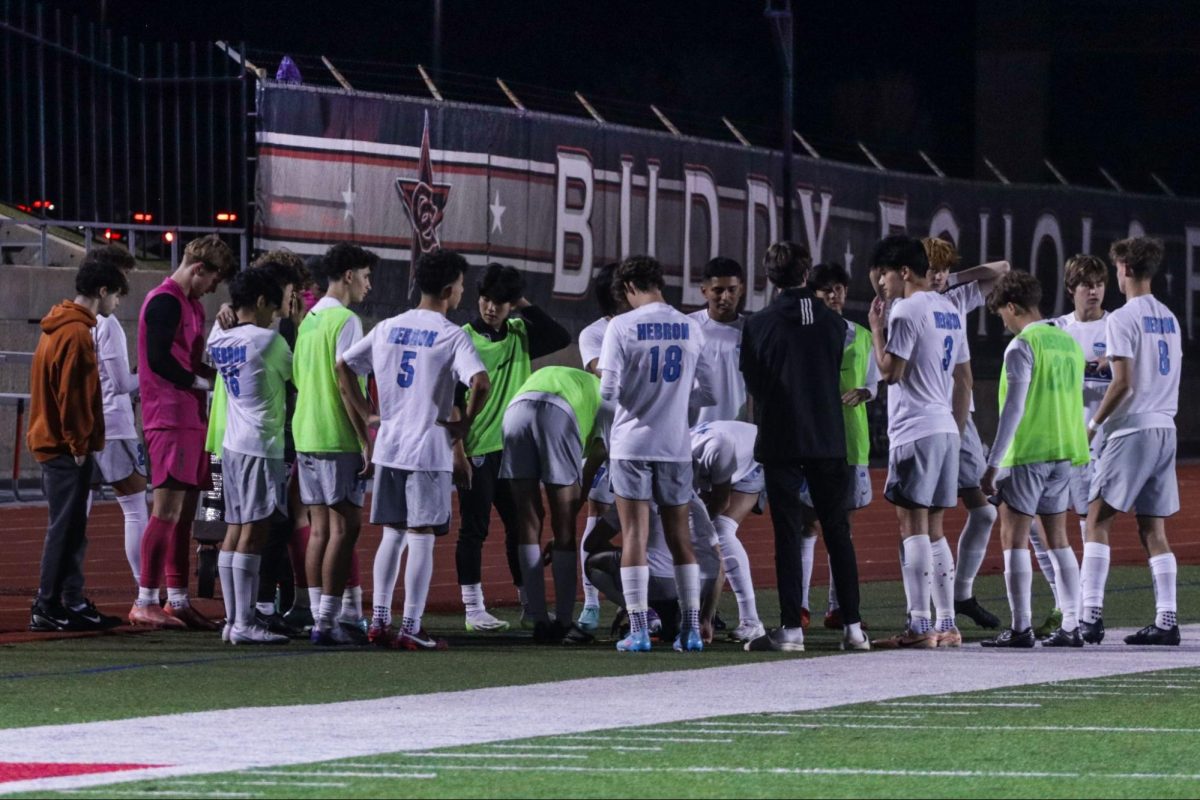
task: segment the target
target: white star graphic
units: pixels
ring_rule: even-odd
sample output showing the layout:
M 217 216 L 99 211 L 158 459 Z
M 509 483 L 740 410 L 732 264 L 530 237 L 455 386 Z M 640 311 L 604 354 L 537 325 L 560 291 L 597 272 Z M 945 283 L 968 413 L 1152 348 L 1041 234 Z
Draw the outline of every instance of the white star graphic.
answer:
M 503 232 L 502 227 L 502 217 L 507 208 L 501 204 L 498 189 L 495 193 L 494 202 L 489 207 L 493 219 L 491 228 L 491 232 Z
M 356 194 L 352 189 L 352 181 L 347 184 L 346 189 L 341 192 L 344 208 L 344 220 L 354 217 L 354 202 Z
M 854 256 L 851 249 L 849 240 L 846 241 L 846 249 L 843 255 L 845 264 L 844 265 L 848 275 L 853 275 L 852 265 L 854 260 Z

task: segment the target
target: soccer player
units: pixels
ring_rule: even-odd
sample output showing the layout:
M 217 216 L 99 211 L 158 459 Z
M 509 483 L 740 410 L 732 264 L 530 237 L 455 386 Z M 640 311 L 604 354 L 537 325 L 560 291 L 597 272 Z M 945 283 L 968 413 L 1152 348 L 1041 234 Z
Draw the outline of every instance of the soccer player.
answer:
M 42 468 L 42 486 L 47 502 L 49 522 L 42 552 L 38 592 L 31 608 L 30 631 L 104 630 L 121 624 L 119 618 L 102 614 L 84 594 L 83 560 L 86 550 L 87 502 L 95 462 L 93 455 L 105 446 L 105 424 L 96 352 L 92 336 L 97 316 L 109 316 L 129 289 L 125 276 L 115 264 L 88 257 L 80 267 L 75 276 L 76 297 L 54 306 L 41 321 L 42 332 L 33 357 L 30 380 L 30 420 L 25 442 Z
M 918 648 L 957 647 L 962 639 L 956 627 L 952 585 L 945 581 L 932 582 L 937 623 L 930 623 L 930 578 L 935 568 L 932 539 L 941 539 L 941 516 L 954 505 L 958 481 L 959 436 L 968 414 L 972 377 L 962 315 L 949 300 L 929 288 L 927 255 L 919 240 L 897 234 L 882 239 L 875 248 L 871 263 L 880 269 L 880 283 L 886 297 L 893 302 L 885 324 L 883 300 L 873 300 L 869 316 L 874 352 L 883 379 L 889 384 L 888 403 L 889 468 L 884 496 L 896 506 L 901 536 L 901 563 L 910 619 L 904 633 L 876 643 L 885 647 Z M 941 562 L 953 562 L 948 547 L 943 544 Z
M 966 616 L 982 628 L 993 629 L 1001 624 L 997 616 L 980 605 L 974 595 L 974 581 L 983 562 L 998 512 L 979 488 L 985 465 L 984 449 L 973 419 L 974 405 L 972 396 L 960 440 L 958 494 L 967 512 L 967 521 L 959 536 L 957 546 L 957 569 L 943 530 L 932 530 L 936 582 L 953 584 L 955 613 Z M 994 262 L 956 272 L 951 272 L 961 261 L 954 244 L 939 238 L 926 238 L 922 241 L 929 263 L 929 282 L 931 291 L 940 292 L 954 304 L 965 327 L 969 313 L 984 306 L 988 295 L 997 280 L 1009 271 L 1010 265 L 1004 261 Z M 940 526 L 940 518 L 933 521 Z
M 840 374 L 839 388 L 846 434 L 847 460 L 853 474 L 853 484 L 847 496 L 847 516 L 852 521 L 854 512 L 869 505 L 874 497 L 868 468 L 870 440 L 866 403 L 876 398 L 880 378 L 878 366 L 873 356 L 870 330 L 847 319 L 846 338 Z M 849 285 L 849 275 L 843 266 L 837 263 L 814 265 L 806 284 L 829 309 L 842 317 Z M 821 527 L 810 499 L 804 505 L 805 534 L 802 543 L 802 555 L 804 559 L 802 615 L 804 626 L 808 624 L 809 606 L 808 601 L 816 539 Z M 824 622 L 824 628 L 841 631 L 843 625 L 831 566 L 828 593 L 829 603 Z
M 1115 266 L 1118 285 L 1128 302 L 1108 316 L 1106 330 L 1107 353 L 1113 376 L 1100 405 L 1086 427 L 1093 438 L 1103 425 L 1105 441 L 1091 486 L 1087 533 L 1082 566 L 1082 638 L 1097 645 L 1104 637 L 1102 609 L 1109 562 L 1109 534 L 1118 513 L 1135 512 L 1140 539 L 1147 551 L 1155 590 L 1156 612 L 1154 623 L 1124 638 L 1127 645 L 1179 645 L 1180 634 L 1177 622 L 1176 587 L 1177 564 L 1166 537 L 1165 519 L 1179 511 L 1179 495 L 1175 470 L 1176 436 L 1174 417 L 1178 408 L 1182 347 L 1178 320 L 1153 294 L 1151 284 L 1163 258 L 1163 244 L 1157 239 L 1137 237 L 1114 242 L 1109 255 Z
M 1001 410 L 996 436 L 980 488 L 1000 500 L 1000 519 L 1006 583 L 1012 615 L 1011 627 L 982 644 L 987 647 L 1026 648 L 1035 646 L 1031 622 L 1031 564 L 1027 538 L 1034 515 L 1040 518 L 1058 580 L 1058 596 L 1063 608 L 1063 624 L 1041 642 L 1046 647 L 1083 647 L 1078 625 L 1079 565 L 1067 538 L 1065 522 L 1072 468 L 1086 464 L 1089 457 L 1079 387 L 1083 379 L 1083 352 L 1073 338 L 1053 322 L 1044 320 L 1039 309 L 1042 288 L 1035 276 L 1022 272 L 1011 272 L 1002 277 L 989 296 L 988 306 L 1015 336 L 1006 349 L 1000 383 Z
M 284 459 L 286 407 L 285 391 L 292 374 L 292 353 L 283 338 L 269 327 L 284 302 L 284 292 L 268 269 L 257 268 L 238 273 L 230 282 L 229 292 L 237 323 L 228 329 L 216 328 L 208 340 L 208 353 L 226 389 L 226 414 L 222 445 L 222 485 L 227 533 L 217 562 L 226 612 L 223 640 L 236 644 L 262 644 L 287 643 L 287 636 L 274 633 L 255 615 L 262 554 L 274 519 L 287 518 L 287 471 Z
M 129 623 L 157 628 L 186 628 L 215 631 L 218 626 L 191 607 L 188 594 L 190 532 L 201 490 L 210 487 L 209 459 L 205 450 L 207 392 L 216 372 L 202 361 L 205 338 L 205 311 L 199 300 L 235 272 L 238 266 L 229 247 L 214 233 L 191 241 L 186 247 L 180 266 L 146 297 L 140 313 L 138 335 L 138 376 L 143 418 L 143 430 L 151 466 L 151 483 L 154 488 L 151 516 L 142 540 L 138 599 L 129 614 Z M 159 608 L 159 587 L 165 572 L 169 605 Z
M 413 270 L 422 299 L 416 308 L 379 323 L 369 335 L 343 353 L 337 366 L 343 401 L 361 437 L 375 420 L 357 377 L 374 372 L 379 392 L 380 428 L 371 450 L 375 467 L 371 523 L 385 526 L 374 564 L 373 617 L 368 638 L 378 645 L 411 650 L 445 649 L 445 642 L 428 634 L 421 624 L 432 574 L 434 538 L 449 531 L 453 462 L 453 440 L 465 436 L 487 402 L 490 386 L 487 371 L 467 333 L 445 317 L 460 304 L 467 262 L 459 253 L 441 250 L 420 257 Z M 398 636 L 390 630 L 392 600 L 402 551 L 407 548 L 404 611 Z M 469 402 L 461 419 L 450 421 L 456 382 L 470 386 Z
M 804 486 L 809 485 L 840 594 L 844 621 L 842 648 L 866 650 L 871 646 L 861 629 L 857 563 L 844 501 L 851 484 L 841 407 L 840 374 L 846 338 L 846 324 L 805 286 L 812 259 L 805 245 L 787 241 L 771 244 L 764 257 L 769 279 L 779 291 L 769 306 L 746 320 L 741 351 L 741 368 L 759 420 L 754 456 L 763 466 L 775 540 L 776 577 L 780 592 L 781 627 L 745 644 L 746 651 L 801 651 L 805 648 L 802 624 L 802 542 L 804 515 L 800 495 Z
M 692 492 L 692 469 L 687 424 L 689 398 L 700 408 L 714 402 L 711 363 L 699 359 L 704 347 L 704 336 L 695 322 L 665 303 L 662 292 L 665 285 L 661 263 L 648 256 L 634 256 L 623 260 L 612 278 L 614 295 L 625 298 L 633 310 L 612 319 L 605 333 L 599 365 L 603 397 L 616 403 L 610 439 L 609 466 L 623 532 L 622 583 L 631 625 L 630 634 L 616 645 L 620 652 L 650 651 L 647 629 L 648 572 L 646 558 L 651 498 L 658 503 L 667 543 L 672 553 L 684 617 L 675 650 L 700 651 L 703 647 L 700 630 L 700 576 L 689 534 L 687 505 Z
M 714 364 L 713 376 L 716 401 L 715 405 L 691 409 L 691 425 L 717 420 L 738 420 L 745 421 L 750 419 L 745 383 L 739 368 L 738 361 L 744 318 L 739 311 L 745 291 L 744 268 L 732 259 L 717 256 L 705 264 L 701 290 L 708 304 L 690 315 L 704 335 L 705 348 L 700 357 Z
M 509 481 L 518 519 L 520 536 L 519 555 L 527 601 L 526 610 L 535 621 L 534 640 L 557 643 L 571 635 L 571 643 L 588 643 L 592 635 L 581 630 L 571 630 L 576 592 L 576 561 L 575 524 L 581 500 L 581 484 L 585 479 L 590 481 L 604 456 L 602 443 L 597 456 L 591 452 L 587 469 L 580 467 L 600 429 L 596 423 L 601 411 L 600 382 L 594 374 L 570 367 L 545 367 L 534 372 L 519 388 L 505 412 L 503 423 L 504 447 L 499 479 Z M 553 542 L 551 564 L 555 593 L 555 619 L 551 621 L 547 612 L 540 539 L 543 517 L 541 494 L 543 484 L 549 504 Z
M 97 477 L 112 487 L 124 518 L 124 539 L 125 551 L 136 585 L 140 571 L 141 540 L 148 521 L 149 511 L 146 502 L 146 457 L 137 431 L 132 404 L 132 394 L 138 390 L 137 376 L 130 369 L 126 334 L 115 314 L 98 316 L 93 333 L 103 399 L 105 430 L 105 446 L 95 455 Z M 93 260 L 114 264 L 127 276 L 137 263 L 127 250 L 119 244 L 106 244 L 92 249 L 87 256 Z
M 311 640 L 321 646 L 363 643 L 359 628 L 339 622 L 344 593 L 361 524 L 361 510 L 365 493 L 364 477 L 371 469 L 364 456 L 367 446 L 365 430 L 359 430 L 342 404 L 335 366 L 347 349 L 362 339 L 361 319 L 347 307 L 363 300 L 371 289 L 371 271 L 379 259 L 374 253 L 346 242 L 330 246 L 321 264 L 329 287 L 302 322 L 297 336 L 293 370 L 297 394 L 293 433 L 299 466 L 300 497 L 309 510 L 311 528 L 306 554 L 306 569 L 310 606 L 316 609 Z
M 491 386 L 489 397 L 464 440 L 455 444 L 455 465 L 461 524 L 456 549 L 456 569 L 465 611 L 465 626 L 468 631 L 502 631 L 510 625 L 487 612 L 482 585 L 482 551 L 488 532 L 494 505 L 505 527 L 505 545 L 514 584 L 523 590 L 522 567 L 518 553 L 521 526 L 509 485 L 498 479 L 504 444 L 502 424 L 507 407 L 532 370 L 531 360 L 554 353 L 570 344 L 570 333 L 548 314 L 524 298 L 524 278 L 517 268 L 496 263 L 489 264 L 478 284 L 478 317 L 464 327 L 486 368 Z

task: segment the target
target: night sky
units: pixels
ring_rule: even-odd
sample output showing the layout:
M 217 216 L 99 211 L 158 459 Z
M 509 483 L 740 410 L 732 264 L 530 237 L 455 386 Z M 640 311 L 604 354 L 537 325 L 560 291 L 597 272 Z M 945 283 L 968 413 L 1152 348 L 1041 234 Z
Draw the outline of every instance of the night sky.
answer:
M 827 156 L 863 163 L 853 141 L 864 140 L 890 167 L 923 171 L 915 151 L 924 148 L 951 176 L 983 176 L 977 148 L 979 110 L 996 102 L 978 89 L 979 55 L 990 52 L 1031 54 L 1043 67 L 1037 81 L 1044 121 L 1042 136 L 1020 129 L 1021 104 L 1000 112 L 1018 123 L 986 146 L 992 160 L 1017 172 L 1029 149 L 1014 143 L 1031 135 L 1074 184 L 1106 186 L 1096 167 L 1104 164 L 1130 190 L 1157 191 L 1147 174 L 1154 170 L 1180 193 L 1200 195 L 1200 172 L 1193 143 L 1200 116 L 1200 16 L 1189 3 L 1060 0 L 995 4 L 982 2 L 795 3 L 796 127 Z M 611 120 L 654 127 L 648 104 L 657 103 L 685 133 L 728 139 L 720 115 L 732 118 L 755 144 L 779 146 L 780 62 L 762 0 L 691 2 L 540 0 L 501 2 L 442 0 L 442 86 L 448 98 L 504 103 L 489 78 L 504 76 L 530 108 L 581 114 L 568 93 L 580 89 Z M 48 0 L 48 6 L 98 19 L 103 12 L 115 31 L 150 41 L 246 40 L 251 55 L 273 71 L 282 52 L 298 56 L 310 82 L 332 83 L 313 59 L 324 53 L 340 66 L 357 88 L 419 91 L 412 63 L 432 63 L 433 0 L 337 3 L 225 0 L 168 3 L 161 0 Z M 1024 177 L 1051 183 L 1039 157 Z

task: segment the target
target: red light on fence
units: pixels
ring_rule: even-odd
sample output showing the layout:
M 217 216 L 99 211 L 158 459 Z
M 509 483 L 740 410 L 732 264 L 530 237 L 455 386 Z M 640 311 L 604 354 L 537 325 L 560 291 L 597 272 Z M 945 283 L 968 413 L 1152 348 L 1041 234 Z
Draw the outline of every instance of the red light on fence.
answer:
M 47 200 L 35 200 L 32 204 L 33 209 L 37 210 L 52 211 L 55 207 L 51 201 Z
M 165 231 L 162 236 L 163 241 L 169 244 L 174 242 L 175 238 L 175 234 L 171 231 Z
M 23 204 L 17 204 L 17 208 L 21 211 L 27 213 L 31 213 L 32 209 L 28 206 Z
M 219 222 L 230 222 L 228 223 L 236 222 L 238 218 L 238 214 L 231 212 L 218 212 L 216 215 L 216 221 Z
M 122 234 L 118 232 L 111 229 L 105 229 L 104 234 L 104 238 L 109 241 L 121 241 L 123 238 Z
M 153 215 L 145 212 L 134 212 L 133 216 L 134 222 L 147 223 L 151 223 L 153 220 Z

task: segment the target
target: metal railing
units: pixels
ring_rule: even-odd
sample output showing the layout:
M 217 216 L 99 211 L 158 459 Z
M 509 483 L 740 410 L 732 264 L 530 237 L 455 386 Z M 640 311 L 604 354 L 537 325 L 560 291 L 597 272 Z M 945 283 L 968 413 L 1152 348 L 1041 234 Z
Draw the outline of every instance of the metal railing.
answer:
M 137 257 L 147 258 L 150 252 L 176 266 L 180 260 L 180 248 L 190 239 L 213 233 L 236 241 L 240 265 L 248 265 L 251 246 L 251 233 L 247 229 L 206 226 L 177 226 L 131 223 L 117 223 L 76 220 L 20 219 L 0 218 L 0 254 L 7 249 L 38 249 L 37 266 L 50 266 L 51 239 L 56 238 L 89 250 L 94 243 L 121 242 Z M 36 230 L 36 239 L 4 239 L 4 228 L 30 228 Z M 74 236 L 82 237 L 79 243 L 69 241 Z M 170 234 L 170 241 L 164 241 L 165 234 Z

